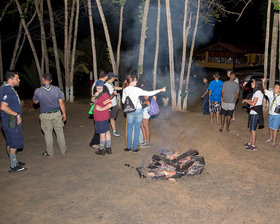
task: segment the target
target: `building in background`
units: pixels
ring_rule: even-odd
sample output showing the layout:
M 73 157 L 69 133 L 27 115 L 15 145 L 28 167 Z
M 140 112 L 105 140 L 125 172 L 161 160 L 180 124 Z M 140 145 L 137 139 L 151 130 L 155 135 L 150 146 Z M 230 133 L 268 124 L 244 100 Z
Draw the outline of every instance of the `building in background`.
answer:
M 197 51 L 194 53 L 195 65 L 198 66 L 207 68 L 228 69 L 234 69 L 243 68 L 256 67 L 263 66 L 264 62 L 264 48 L 260 47 L 244 45 L 240 45 L 221 43 L 217 43 Z

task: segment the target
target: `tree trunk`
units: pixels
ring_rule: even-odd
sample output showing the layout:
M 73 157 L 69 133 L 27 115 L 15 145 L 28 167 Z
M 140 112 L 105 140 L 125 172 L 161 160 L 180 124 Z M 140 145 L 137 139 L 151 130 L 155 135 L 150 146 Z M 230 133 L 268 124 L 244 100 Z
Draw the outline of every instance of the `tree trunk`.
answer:
M 121 4 L 120 10 L 120 14 L 119 29 L 118 41 L 117 48 L 116 65 L 116 74 L 118 77 L 119 72 L 120 58 L 120 52 L 122 36 L 123 19 L 123 13 L 124 9 L 125 1 L 119 4 Z
M 9 6 L 12 4 L 13 0 L 10 0 L 5 6 L 5 7 L 0 17 L 0 24 Z
M 112 66 L 113 71 L 116 75 L 117 74 L 116 69 L 116 64 L 111 43 L 110 36 L 108 29 L 107 22 L 106 24 L 106 20 L 102 7 L 101 2 L 100 0 L 96 0 L 97 6 L 99 11 L 103 26 L 106 40 L 109 51 L 110 58 Z
M 96 52 L 95 41 L 94 28 L 93 24 L 92 9 L 91 0 L 88 0 L 88 8 L 89 20 L 90 28 L 91 42 L 92 54 L 93 68 L 94 80 L 96 81 L 98 79 L 97 74 L 97 63 Z
M 72 51 L 71 62 L 70 79 L 70 103 L 73 103 L 74 101 L 74 88 L 73 84 L 74 74 L 75 54 L 76 50 L 77 34 L 78 30 L 78 26 L 79 12 L 80 4 L 79 0 L 77 0 L 76 5 L 76 13 L 75 20 L 74 33 L 73 44 Z M 73 5 L 72 7 L 74 7 Z
M 270 31 L 270 26 L 271 10 L 271 0 L 268 0 L 267 15 L 266 30 L 265 47 L 264 64 L 264 76 L 265 80 L 267 78 L 268 70 L 268 55 L 269 47 Z
M 157 68 L 158 62 L 159 46 L 159 41 L 160 27 L 160 23 L 161 7 L 161 0 L 158 0 L 158 9 L 157 20 L 156 37 L 155 55 L 154 59 L 153 76 L 153 90 L 157 89 L 156 88 L 157 80 Z
M 29 41 L 30 46 L 33 54 L 36 66 L 40 80 L 41 80 L 42 77 L 40 65 L 37 54 L 36 50 L 34 45 L 29 31 L 26 23 L 24 17 L 21 7 L 18 0 L 15 0 L 20 16 L 22 24 L 25 30 L 27 37 Z
M 64 15 L 65 13 L 64 22 L 64 67 L 65 85 L 65 96 L 67 103 L 69 100 L 69 92 L 70 88 L 69 77 L 69 60 L 68 43 L 69 39 L 68 34 L 68 29 L 69 25 L 68 20 L 68 0 L 64 0 Z
M 271 48 L 271 52 L 270 69 L 270 76 L 269 85 L 269 89 L 273 89 L 275 84 L 276 67 L 277 55 L 278 37 L 278 24 L 279 26 L 278 13 L 276 12 L 274 12 L 273 20 L 273 24 Z
M 184 16 L 183 27 L 183 44 L 182 55 L 181 70 L 180 74 L 179 87 L 177 105 L 177 110 L 180 111 L 181 111 L 182 107 L 181 108 L 182 101 L 181 103 L 182 98 L 181 97 L 183 85 L 184 75 L 185 71 L 186 57 L 187 39 L 189 32 L 189 31 L 191 24 L 191 16 L 190 19 L 189 24 L 187 28 L 186 27 L 188 15 L 188 6 L 189 0 L 185 0 Z
M 49 16 L 50 18 L 50 31 L 52 39 L 54 52 L 55 61 L 57 74 L 58 81 L 59 87 L 64 94 L 63 80 L 62 82 L 61 71 L 59 59 L 57 44 L 56 36 L 55 31 L 54 21 L 53 16 L 53 12 L 51 2 L 50 0 L 47 0 Z
M 138 68 L 138 72 L 137 72 L 139 76 L 143 74 L 143 68 L 144 58 L 145 42 L 146 36 L 146 32 L 147 26 L 146 28 L 148 14 L 149 8 L 150 0 L 145 0 L 144 11 L 142 22 L 141 34 L 140 41 L 139 51 Z
M 170 0 L 166 0 L 166 10 L 167 24 L 168 38 L 169 56 L 169 61 L 170 79 L 171 96 L 172 104 L 172 110 L 176 111 L 176 93 L 175 84 L 174 65 L 174 49 L 173 42 L 172 25 L 171 21 L 170 4 Z
M 197 12 L 195 26 L 193 34 L 191 47 L 190 52 L 188 65 L 187 76 L 185 88 L 186 94 L 183 105 L 183 111 L 185 111 L 187 110 L 187 106 L 189 91 L 189 81 L 191 69 L 192 63 L 193 54 L 195 43 L 197 30 L 198 26 L 198 22 L 200 10 L 200 0 L 198 0 L 197 5 Z
M 2 61 L 3 63 L 2 58 L 2 46 L 1 31 L 0 34 L 0 82 L 2 83 L 4 81 L 3 68 L 3 64 Z

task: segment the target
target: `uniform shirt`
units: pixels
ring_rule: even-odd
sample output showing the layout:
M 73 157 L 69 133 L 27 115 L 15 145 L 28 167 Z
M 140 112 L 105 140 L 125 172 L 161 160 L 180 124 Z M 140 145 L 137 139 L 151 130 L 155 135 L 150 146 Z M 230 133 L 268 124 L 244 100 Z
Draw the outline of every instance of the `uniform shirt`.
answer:
M 109 92 L 110 97 L 113 93 L 114 93 L 115 89 L 113 85 L 114 84 L 112 84 L 108 82 L 106 82 L 105 85 L 107 88 Z M 116 106 L 117 104 L 117 99 L 116 94 L 112 99 L 111 97 L 112 106 Z
M 140 88 L 132 86 L 127 86 L 123 91 L 122 102 L 124 103 L 127 96 L 129 96 L 136 110 L 137 109 L 142 109 L 142 106 L 140 101 L 139 96 L 151 96 L 155 95 L 160 92 L 160 90 L 148 91 L 143 90 Z
M 252 102 L 256 97 L 258 98 L 257 102 L 255 106 L 259 106 L 262 105 L 264 95 L 263 94 L 260 90 L 259 90 L 255 92 L 252 97 Z M 257 112 L 253 110 L 250 110 L 250 114 L 257 114 Z M 253 107 L 251 106 L 250 106 L 251 108 Z
M 33 97 L 34 101 L 39 101 L 40 103 L 40 114 L 56 110 L 60 110 L 58 109 L 60 108 L 58 100 L 63 99 L 63 96 L 61 90 L 56 86 L 50 85 L 50 87 L 48 88 L 43 85 L 41 87 L 36 89 Z
M 223 82 L 220 80 L 215 80 L 211 81 L 209 86 L 208 89 L 211 90 L 210 101 L 215 102 L 221 102 L 221 93 L 223 85 Z
M 110 118 L 110 114 L 109 110 L 101 111 L 96 110 L 96 106 L 104 107 L 110 103 L 111 103 L 110 97 L 109 97 L 108 93 L 104 92 L 95 102 L 95 106 L 93 112 L 94 120 L 97 121 L 104 121 L 109 119 Z
M 268 97 L 269 101 L 269 114 L 272 115 L 280 115 L 274 112 L 276 107 L 276 106 L 280 105 L 280 93 L 279 95 L 273 94 L 275 93 L 271 90 L 265 90 L 265 95 Z
M 4 102 L 8 104 L 8 107 L 15 112 L 19 113 L 22 117 L 22 110 L 20 104 L 20 99 L 17 93 L 14 88 L 11 85 L 7 84 L 3 84 L 5 85 L 1 86 L 1 97 L 0 102 Z M 7 128 L 8 126 L 8 119 L 11 115 L 8 114 L 3 111 L 1 111 L 2 123 L 2 127 Z

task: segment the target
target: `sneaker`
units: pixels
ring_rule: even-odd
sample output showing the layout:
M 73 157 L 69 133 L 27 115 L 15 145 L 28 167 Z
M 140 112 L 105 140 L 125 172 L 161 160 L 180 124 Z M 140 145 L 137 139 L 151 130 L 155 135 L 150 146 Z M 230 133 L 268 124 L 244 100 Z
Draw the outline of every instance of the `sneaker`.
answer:
M 51 156 L 46 152 L 43 152 L 42 155 L 46 157 L 47 157 Z
M 249 146 L 244 150 L 249 151 L 256 151 L 257 149 L 257 147 L 252 145 Z
M 111 146 L 110 148 L 106 148 L 106 153 L 108 154 L 112 154 Z
M 138 148 L 137 149 L 133 149 L 133 153 L 136 153 L 140 151 Z
M 97 149 L 99 149 L 99 145 L 95 145 L 97 144 L 93 145 L 89 144 L 89 147 Z
M 16 166 L 12 168 L 10 167 L 9 171 L 7 172 L 12 173 L 18 172 L 25 171 L 27 170 L 27 168 L 20 166 L 22 165 L 17 164 Z
M 274 142 L 270 139 L 269 139 L 264 142 L 268 143 L 270 143 Z
M 244 146 L 248 147 L 252 145 L 250 143 L 246 143 L 245 142 Z
M 97 149 L 99 150 L 95 152 L 97 155 L 101 155 L 104 156 L 105 154 L 105 150 L 104 149 L 102 150 Z
M 142 148 L 147 148 L 152 146 L 151 143 L 145 143 L 140 146 Z
M 124 147 L 124 151 L 129 152 L 133 151 L 131 150 L 133 149 L 125 148 Z
M 20 166 L 24 166 L 26 164 L 24 162 L 18 161 L 18 163 Z
M 115 137 L 120 137 L 120 134 L 116 131 L 114 131 L 113 134 Z

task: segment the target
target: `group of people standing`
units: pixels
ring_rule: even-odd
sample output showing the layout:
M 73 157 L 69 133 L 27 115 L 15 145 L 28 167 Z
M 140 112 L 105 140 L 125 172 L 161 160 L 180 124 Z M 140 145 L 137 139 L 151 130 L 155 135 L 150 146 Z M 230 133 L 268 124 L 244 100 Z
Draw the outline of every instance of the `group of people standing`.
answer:
M 113 84 L 117 77 L 114 73 L 110 72 L 108 74 L 104 73 L 101 73 L 98 80 L 93 84 L 91 101 L 94 103 L 93 116 L 95 124 L 95 133 L 89 145 L 97 149 L 96 154 L 103 155 L 108 154 L 112 154 L 111 144 L 110 123 L 112 127 L 114 136 L 118 137 L 120 136 L 115 128 L 115 120 L 117 116 L 118 109 L 117 100 L 117 90 L 123 90 L 122 99 L 123 104 L 127 96 L 129 96 L 135 108 L 135 110 L 126 114 L 127 122 L 126 146 L 123 150 L 129 152 L 129 151 L 138 152 L 139 138 L 141 131 L 143 138 L 141 144 L 141 148 L 151 147 L 150 138 L 149 116 L 148 112 L 150 101 L 149 97 L 156 95 L 157 93 L 166 91 L 165 87 L 161 89 L 153 91 L 148 91 L 144 90 L 146 84 L 144 83 L 139 84 L 135 75 L 128 75 L 122 87 L 118 87 Z
M 239 96 L 239 81 L 234 72 L 228 70 L 227 75 L 229 80 L 225 82 L 219 80 L 220 76 L 218 73 L 214 74 L 214 79 L 208 86 L 208 79 L 204 77 L 203 82 L 202 93 L 201 97 L 203 100 L 202 108 L 203 114 L 210 114 L 210 122 L 212 124 L 214 112 L 216 115 L 216 124 L 220 126 L 219 132 L 224 132 L 224 124 L 226 123 L 226 130 L 228 133 L 231 121 L 235 119 L 235 108 L 238 102 Z M 247 151 L 253 151 L 257 150 L 256 141 L 256 134 L 257 126 L 259 129 L 264 128 L 263 105 L 264 96 L 266 96 L 269 102 L 269 139 L 265 142 L 270 143 L 274 146 L 276 145 L 276 139 L 280 124 L 280 84 L 276 83 L 273 90 L 266 90 L 266 84 L 267 82 L 264 78 L 263 80 L 253 79 L 251 85 L 253 90 L 252 94 L 248 96 L 248 99 L 245 99 L 241 102 L 249 104 L 249 117 L 248 124 L 250 132 L 248 142 L 244 144 Z M 218 118 L 221 113 L 221 119 Z
M 22 118 L 22 111 L 18 94 L 14 87 L 19 86 L 20 80 L 18 72 L 14 71 L 7 71 L 5 75 L 6 80 L 0 88 L 0 108 L 1 112 L 2 128 L 6 141 L 6 150 L 10 160 L 10 165 L 9 172 L 20 172 L 28 169 L 24 167 L 25 163 L 18 160 L 17 157 L 17 150 L 23 148 Z M 42 153 L 43 156 L 53 156 L 53 130 L 55 131 L 59 148 L 62 154 L 66 154 L 66 147 L 63 127 L 66 120 L 66 111 L 62 93 L 58 87 L 52 85 L 52 75 L 48 73 L 43 74 L 41 87 L 35 90 L 33 98 L 33 102 L 36 104 L 40 103 L 40 116 L 41 130 L 43 131 L 46 145 L 45 152 Z

